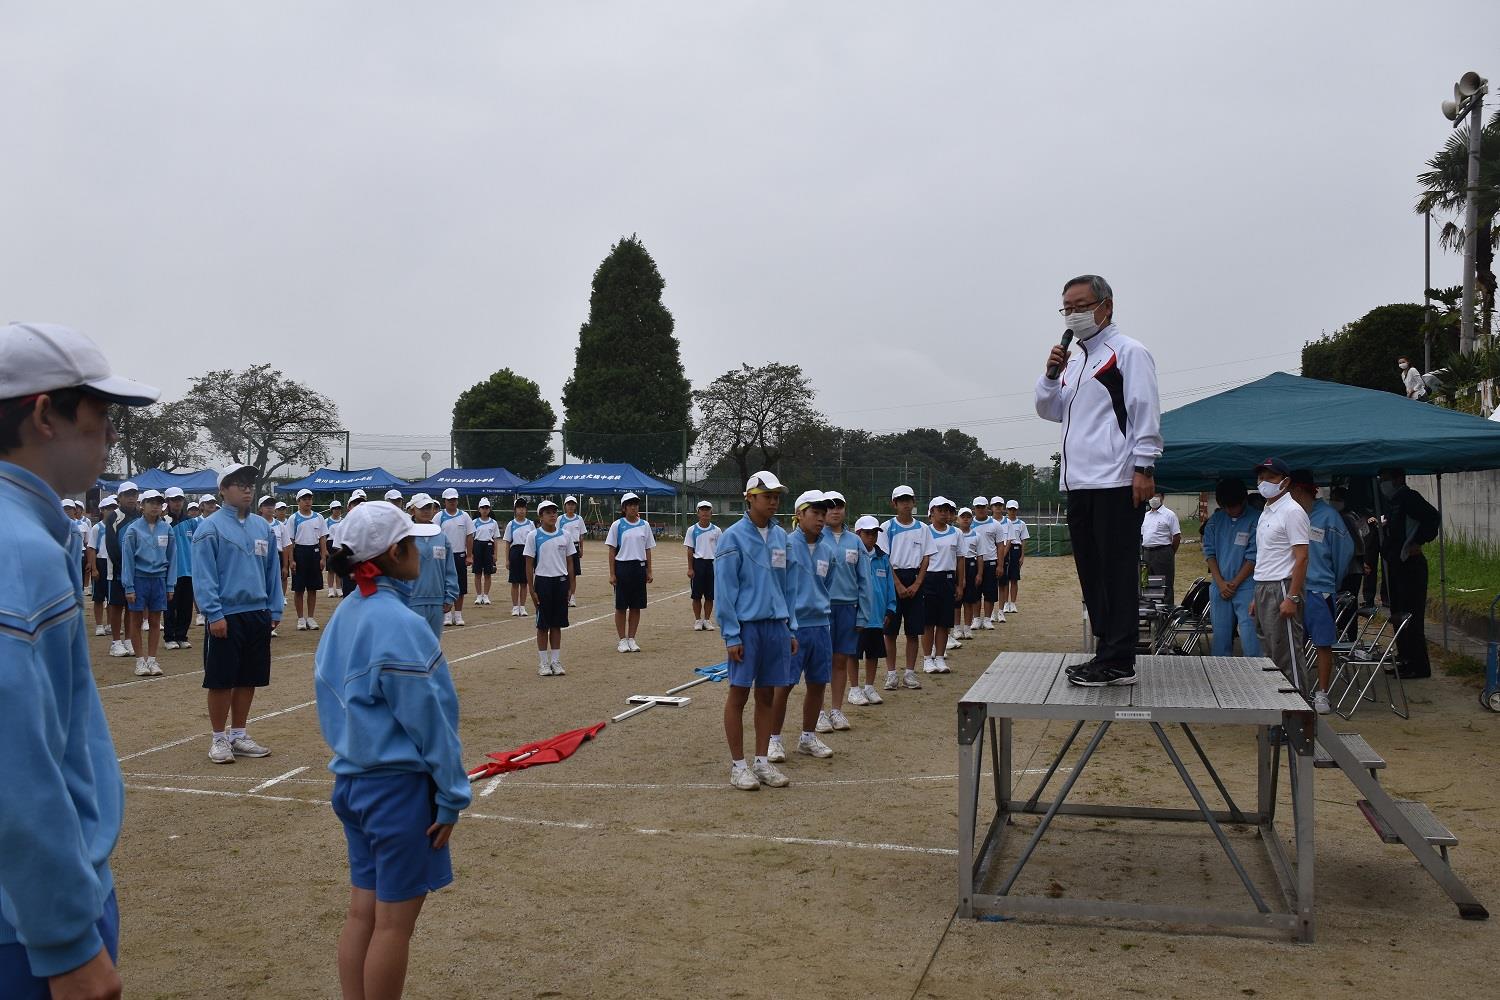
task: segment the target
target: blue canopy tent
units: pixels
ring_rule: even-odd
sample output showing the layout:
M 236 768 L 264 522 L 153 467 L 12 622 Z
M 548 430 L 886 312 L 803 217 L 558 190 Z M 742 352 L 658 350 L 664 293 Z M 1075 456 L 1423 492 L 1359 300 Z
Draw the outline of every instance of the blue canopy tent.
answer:
M 149 469 L 130 479 L 141 489 L 152 489 L 163 491 L 172 487 L 178 487 L 188 494 L 198 494 L 216 491 L 218 484 L 216 470 L 204 470 L 182 473 L 173 473 L 158 469 Z M 108 481 L 100 479 L 97 484 L 102 493 L 115 493 L 123 480 Z
M 643 496 L 675 496 L 678 491 L 672 484 L 651 476 L 628 464 L 575 464 L 565 465 L 538 479 L 516 487 L 515 492 L 526 494 L 622 494 L 630 491 Z
M 514 493 L 526 481 L 503 468 L 479 469 L 455 469 L 449 468 L 411 485 L 412 492 L 427 492 L 437 497 L 443 489 L 454 489 L 461 495 L 480 495 Z
M 396 488 L 405 492 L 409 490 L 411 484 L 379 467 L 359 470 L 341 470 L 322 468 L 300 479 L 274 487 L 276 492 L 293 493 L 305 488 L 317 493 L 334 492 L 348 492 L 357 488 L 369 491 Z

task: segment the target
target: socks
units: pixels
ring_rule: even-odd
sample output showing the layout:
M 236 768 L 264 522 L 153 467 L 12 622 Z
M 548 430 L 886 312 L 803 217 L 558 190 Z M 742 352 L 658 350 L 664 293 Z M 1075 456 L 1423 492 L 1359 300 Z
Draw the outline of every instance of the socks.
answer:
M 216 731 L 211 734 L 214 741 L 227 740 L 229 738 L 225 732 L 220 731 Z
M 548 650 L 538 650 L 539 664 L 541 666 L 546 666 L 549 662 Z
M 555 649 L 550 651 L 550 661 L 552 665 L 560 665 L 561 660 L 560 657 L 560 649 Z
M 754 759 L 756 765 L 762 766 L 766 766 L 769 762 L 768 756 L 757 755 Z
M 800 741 L 805 742 L 809 741 L 814 738 L 814 733 L 807 731 L 802 731 L 800 737 Z
M 747 765 L 745 760 L 742 758 L 732 760 L 732 766 L 735 771 L 744 769 Z
M 245 737 L 247 733 L 246 729 L 242 728 L 233 728 L 233 727 L 228 730 L 228 738 L 231 742 Z

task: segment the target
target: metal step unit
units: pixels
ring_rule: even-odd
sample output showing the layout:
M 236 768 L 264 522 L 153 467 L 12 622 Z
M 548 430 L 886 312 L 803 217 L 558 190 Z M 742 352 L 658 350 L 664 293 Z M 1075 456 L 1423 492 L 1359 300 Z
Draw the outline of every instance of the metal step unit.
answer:
M 1395 799 L 1391 802 L 1412 825 L 1426 842 L 1439 848 L 1446 862 L 1448 847 L 1456 847 L 1459 842 L 1455 835 L 1442 824 L 1425 804 L 1413 800 Z M 1367 820 L 1384 843 L 1391 844 L 1401 843 L 1401 837 L 1368 800 L 1361 799 L 1356 803 Z
M 1357 759 L 1360 766 L 1371 772 L 1372 776 L 1377 777 L 1374 772 L 1387 767 L 1387 763 L 1368 743 L 1359 733 L 1337 733 L 1338 741 Z M 1315 747 L 1314 768 L 1338 768 L 1339 764 L 1320 741 Z

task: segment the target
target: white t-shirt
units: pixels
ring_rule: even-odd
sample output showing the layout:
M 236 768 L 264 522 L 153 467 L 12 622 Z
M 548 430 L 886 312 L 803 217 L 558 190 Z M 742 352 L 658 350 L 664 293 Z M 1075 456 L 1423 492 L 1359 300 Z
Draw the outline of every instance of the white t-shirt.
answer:
M 523 543 L 523 555 L 536 560 L 534 572 L 537 577 L 566 577 L 569 573 L 569 560 L 576 547 L 569 533 L 560 527 L 553 532 L 549 533 L 535 525 L 526 535 Z
M 278 543 L 278 550 L 284 550 L 292 545 L 292 534 L 290 519 L 285 520 L 273 520 L 274 530 Z
M 581 515 L 568 515 L 564 514 L 559 517 L 558 526 L 569 532 L 570 536 L 577 545 L 587 531 L 586 523 Z
M 880 547 L 888 551 L 893 569 L 918 569 L 923 559 L 932 553 L 931 534 L 928 524 L 915 520 L 907 526 L 892 517 L 881 525 L 879 539 Z
M 934 573 L 947 573 L 956 571 L 963 533 L 951 524 L 942 532 L 929 524 L 926 531 L 930 538 L 930 549 L 928 571 Z
M 454 555 L 467 555 L 468 538 L 474 534 L 473 520 L 467 512 L 461 510 L 451 515 L 445 510 L 440 512 L 435 519 L 445 537 L 449 551 Z
M 499 522 L 492 517 L 486 518 L 482 517 L 473 521 L 473 531 L 475 542 L 493 542 L 500 536 L 502 529 Z
M 706 529 L 695 522 L 688 530 L 684 539 L 684 546 L 693 550 L 694 559 L 715 560 L 717 544 L 722 534 L 722 530 L 716 525 L 710 524 Z
M 92 526 L 88 538 L 88 547 L 94 548 L 97 560 L 104 563 L 108 563 L 108 555 L 104 540 L 104 535 L 106 527 L 105 522 L 101 519 Z
M 1168 545 L 1172 543 L 1173 537 L 1181 533 L 1180 521 L 1174 511 L 1164 505 L 1156 510 L 1149 509 L 1145 512 L 1141 529 L 1141 544 L 1148 547 Z
M 1007 517 L 1004 522 L 1008 541 L 1015 543 L 1023 542 L 1029 539 L 1029 531 L 1023 519 Z
M 997 555 L 997 549 L 995 537 L 996 529 L 993 521 L 989 521 L 982 524 L 976 522 L 973 529 L 973 549 L 972 556 L 984 562 L 996 561 Z
M 514 516 L 510 521 L 506 522 L 502 534 L 502 538 L 505 544 L 510 546 L 523 545 L 530 534 L 537 529 L 537 524 L 528 518 L 520 521 L 515 520 Z
M 293 513 L 288 520 L 293 543 L 297 545 L 316 545 L 329 533 L 327 523 L 321 514 L 314 512 L 304 516 L 299 511 Z
M 1266 505 L 1257 522 L 1256 546 L 1257 550 L 1254 578 L 1258 583 L 1285 580 L 1291 577 L 1294 561 L 1291 546 L 1308 544 L 1310 535 L 1309 518 L 1301 506 L 1288 493 Z
M 606 536 L 606 545 L 617 548 L 616 561 L 646 561 L 646 551 L 655 547 L 656 543 L 651 527 L 644 519 L 637 519 L 633 524 L 622 517 L 613 522 Z
M 959 558 L 970 559 L 976 558 L 979 540 L 981 532 L 971 526 L 968 532 L 959 527 L 960 535 Z

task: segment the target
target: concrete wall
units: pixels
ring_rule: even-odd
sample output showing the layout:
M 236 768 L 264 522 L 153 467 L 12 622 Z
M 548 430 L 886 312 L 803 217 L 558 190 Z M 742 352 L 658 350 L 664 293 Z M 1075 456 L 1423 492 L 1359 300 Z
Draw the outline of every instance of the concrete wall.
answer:
M 1500 545 L 1500 470 L 1451 474 L 1442 476 L 1444 525 L 1449 537 L 1491 546 Z M 1411 476 L 1407 483 L 1436 507 L 1438 498 L 1435 478 L 1428 476 Z

